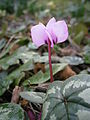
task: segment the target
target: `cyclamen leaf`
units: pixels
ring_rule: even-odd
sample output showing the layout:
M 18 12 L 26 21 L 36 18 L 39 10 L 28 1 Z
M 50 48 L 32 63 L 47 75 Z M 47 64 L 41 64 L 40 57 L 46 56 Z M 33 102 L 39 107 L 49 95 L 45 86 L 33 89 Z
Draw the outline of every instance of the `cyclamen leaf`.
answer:
M 6 43 L 6 39 L 2 38 L 0 41 L 0 50 L 4 47 Z
M 60 57 L 60 62 L 64 63 L 62 62 L 70 64 L 71 65 L 77 65 L 85 63 L 84 62 L 84 61 L 81 57 L 73 56 L 65 56 L 61 58 Z
M 17 85 L 18 85 L 20 81 L 25 75 L 24 71 L 32 70 L 34 66 L 33 65 L 31 60 L 28 61 L 28 62 L 24 64 L 20 67 L 7 76 L 6 74 L 4 78 L 0 80 L 0 96 L 9 88 L 10 84 L 14 82 L 16 86 Z
M 21 40 L 17 40 L 11 44 L 7 47 L 5 51 L 0 54 L 0 58 L 4 57 L 8 52 L 9 54 L 9 51 L 14 45 L 20 41 Z
M 48 89 L 46 97 L 46 100 L 43 105 L 42 120 L 89 120 L 90 118 L 90 75 L 86 74 L 79 74 L 81 75 L 76 75 L 72 77 L 71 77 L 64 82 L 56 81 L 51 84 Z
M 46 94 L 45 93 L 37 92 L 33 92 L 29 91 L 31 92 L 20 92 L 20 96 L 25 99 L 31 102 L 38 103 L 43 103 L 44 101 L 45 96 Z
M 48 62 L 48 56 L 41 56 L 37 53 L 33 51 L 29 51 L 27 47 L 25 46 L 19 48 L 11 55 L 1 59 L 0 62 L 0 67 L 4 69 L 5 70 L 9 68 L 9 66 L 17 64 L 19 64 L 19 60 L 22 60 L 24 64 L 25 63 L 29 61 L 29 60 L 33 60 L 34 62 L 35 63 L 40 62 L 38 63 L 43 63 Z
M 38 72 L 38 73 L 31 77 L 26 80 L 25 81 L 23 84 L 23 85 L 27 85 L 28 83 L 33 84 L 38 84 L 43 83 L 49 80 L 50 78 L 49 67 L 47 64 L 46 68 L 46 72 L 44 73 L 41 71 Z M 61 63 L 63 64 L 58 63 L 60 64 L 52 64 L 53 74 L 54 75 L 58 72 L 64 69 L 67 65 L 66 63 Z
M 26 46 L 22 46 L 24 47 L 21 47 L 15 51 L 12 55 L 6 57 L 0 60 L 0 68 L 1 66 L 4 70 L 8 69 L 8 67 L 15 64 L 19 64 L 19 59 L 20 59 L 26 63 L 28 60 L 32 57 L 30 56 L 27 61 L 27 57 L 25 56 L 29 55 L 28 56 L 32 53 L 28 52 L 28 50 Z M 23 50 L 24 48 L 24 52 Z
M 19 105 L 10 103 L 4 103 L 6 104 L 1 104 L 0 107 L 0 120 L 24 120 L 24 111 L 23 110 Z

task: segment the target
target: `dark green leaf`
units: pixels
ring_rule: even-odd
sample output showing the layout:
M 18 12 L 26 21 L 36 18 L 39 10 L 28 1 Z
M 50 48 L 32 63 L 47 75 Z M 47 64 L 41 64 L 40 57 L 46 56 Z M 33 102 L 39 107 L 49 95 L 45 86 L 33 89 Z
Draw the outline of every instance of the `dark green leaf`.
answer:
M 19 60 L 20 58 L 23 62 L 24 63 L 28 62 L 30 59 L 32 60 L 34 56 L 34 55 L 39 55 L 36 53 L 31 51 L 29 52 L 27 47 L 26 46 L 22 46 L 24 47 L 21 47 L 15 51 L 12 55 L 6 57 L 0 60 L 0 68 L 1 66 L 4 70 L 8 69 L 8 67 L 15 64 L 19 64 Z M 23 50 L 24 50 L 24 51 L 23 52 Z M 35 57 L 36 57 L 37 56 L 35 56 Z
M 26 27 L 25 25 L 22 25 L 20 26 L 16 29 L 12 29 L 12 32 L 11 30 L 12 34 L 15 34 L 24 30 Z
M 44 73 L 41 71 L 40 71 L 35 75 L 34 75 L 27 80 L 24 80 L 26 81 L 22 84 L 27 85 L 28 83 L 33 84 L 38 84 L 43 83 L 49 80 L 50 78 L 49 67 L 47 64 L 46 68 L 46 72 Z M 54 75 L 58 72 L 64 69 L 67 65 L 66 63 L 61 63 L 63 64 L 52 64 L 53 74 Z
M 2 95 L 3 91 L 4 89 L 5 91 L 4 85 L 3 87 L 3 82 L 6 86 L 6 84 L 4 80 L 7 76 L 8 75 L 6 71 L 4 71 L 0 73 L 0 95 Z
M 71 77 L 64 82 L 56 81 L 51 84 L 48 89 L 46 97 L 46 100 L 43 105 L 42 120 L 89 120 L 90 116 L 90 75 L 86 74 L 79 74 L 81 75 L 76 75 L 72 77 Z
M 14 45 L 20 41 L 21 40 L 17 40 L 11 44 L 7 47 L 5 51 L 0 54 L 0 58 L 4 57 Z
M 84 56 L 83 55 L 85 63 L 90 64 L 90 46 L 85 46 L 83 50 L 84 52 L 83 54 Z
M 39 49 L 33 44 L 35 43 L 30 42 L 28 45 L 29 49 L 34 50 Z
M 5 46 L 6 42 L 6 40 L 5 39 L 1 39 L 0 42 L 0 50 Z
M 45 95 L 45 93 L 37 92 L 21 92 L 20 95 L 21 97 L 31 102 L 38 103 L 43 103 L 45 98 L 46 93 Z
M 0 81 L 0 96 L 9 88 L 10 84 L 14 82 L 15 85 L 18 85 L 20 81 L 25 75 L 25 71 L 32 70 L 34 66 L 33 65 L 31 60 L 29 61 L 17 69 L 7 76 L 4 77 L 3 80 Z
M 85 5 L 86 10 L 90 11 L 90 1 L 88 1 Z
M 84 61 L 81 57 L 75 56 L 65 56 L 61 58 L 60 57 L 60 61 L 63 63 L 67 63 L 71 65 L 77 65 L 85 63 L 84 62 Z
M 24 111 L 23 110 L 19 105 L 10 103 L 5 103 L 7 104 L 1 104 L 0 107 L 0 120 L 24 120 Z
M 74 36 L 73 38 L 74 42 L 80 45 L 81 42 L 84 36 L 84 35 L 88 33 L 88 29 L 84 24 L 80 23 L 79 23 L 75 25 L 70 29 L 72 29 L 71 32 L 73 32 Z

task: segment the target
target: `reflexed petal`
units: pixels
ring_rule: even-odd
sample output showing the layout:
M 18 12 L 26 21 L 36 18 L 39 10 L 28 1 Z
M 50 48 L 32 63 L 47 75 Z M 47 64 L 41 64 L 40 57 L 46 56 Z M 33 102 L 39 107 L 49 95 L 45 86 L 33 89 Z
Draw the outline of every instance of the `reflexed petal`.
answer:
M 57 43 L 60 43 L 65 41 L 68 37 L 68 28 L 66 23 L 63 19 L 62 21 L 59 21 L 54 24 L 53 28 L 53 32 L 55 35 L 57 39 Z
M 50 19 L 46 26 L 46 27 L 51 33 L 52 30 L 52 26 L 53 28 L 54 23 L 56 23 L 56 19 L 54 17 Z
M 57 39 L 56 38 L 52 30 L 53 27 L 56 22 L 56 19 L 54 17 L 50 19 L 46 26 L 46 27 L 48 31 L 51 35 L 53 40 Z
M 45 44 L 45 39 L 47 42 L 48 38 L 48 37 L 45 31 L 45 26 L 41 23 L 39 23 L 39 24 L 32 27 L 31 29 L 31 33 L 32 39 L 34 44 L 38 47 L 44 44 Z
M 54 45 L 53 40 L 51 34 L 49 34 L 49 32 L 47 30 L 45 31 L 48 37 L 48 40 L 50 40 L 51 44 L 51 47 L 55 46 Z M 48 41 L 46 42 L 48 43 Z

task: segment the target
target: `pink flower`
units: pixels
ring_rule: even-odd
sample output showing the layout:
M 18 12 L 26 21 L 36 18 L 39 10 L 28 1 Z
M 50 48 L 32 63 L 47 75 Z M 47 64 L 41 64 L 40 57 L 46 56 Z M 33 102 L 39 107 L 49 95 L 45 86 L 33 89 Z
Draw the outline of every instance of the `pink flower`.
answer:
M 54 44 L 59 43 L 61 43 L 65 41 L 66 39 L 67 41 L 68 35 L 68 28 L 66 22 L 64 20 L 60 21 L 55 22 L 57 21 L 56 20 L 54 17 L 50 19 L 46 26 L 46 27 L 41 23 L 39 23 L 39 24 L 32 27 L 31 29 L 31 33 L 32 39 L 34 44 L 38 47 L 44 44 L 47 44 L 48 42 L 49 39 L 51 43 L 51 48 L 52 46 L 53 48 Z
M 66 22 L 64 20 L 60 21 L 55 22 L 57 21 L 56 20 L 54 17 L 50 19 L 46 26 L 46 27 L 41 23 L 39 23 L 39 24 L 32 27 L 31 29 L 31 33 L 32 39 L 34 44 L 38 47 L 44 44 L 48 44 L 48 51 L 49 55 L 48 53 L 49 58 L 49 62 L 50 74 L 50 82 L 53 82 L 53 74 L 52 70 L 51 57 L 51 47 L 55 46 L 54 45 L 54 44 L 59 43 L 61 43 L 65 41 L 68 37 L 68 28 Z

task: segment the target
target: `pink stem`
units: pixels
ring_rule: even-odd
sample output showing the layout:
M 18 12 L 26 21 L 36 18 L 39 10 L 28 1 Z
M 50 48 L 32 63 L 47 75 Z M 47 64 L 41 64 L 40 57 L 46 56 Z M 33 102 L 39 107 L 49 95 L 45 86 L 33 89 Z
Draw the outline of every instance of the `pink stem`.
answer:
M 48 47 L 49 59 L 49 63 L 50 75 L 50 82 L 53 82 L 54 81 L 53 78 L 52 66 L 51 61 L 51 43 L 49 39 L 48 42 Z

